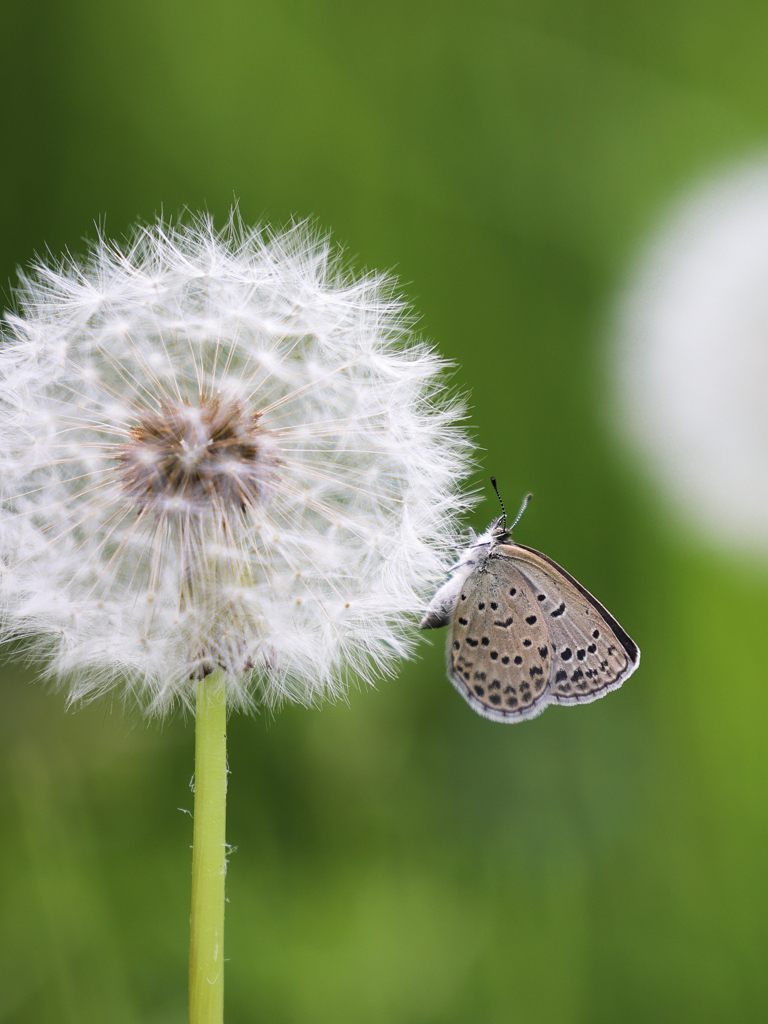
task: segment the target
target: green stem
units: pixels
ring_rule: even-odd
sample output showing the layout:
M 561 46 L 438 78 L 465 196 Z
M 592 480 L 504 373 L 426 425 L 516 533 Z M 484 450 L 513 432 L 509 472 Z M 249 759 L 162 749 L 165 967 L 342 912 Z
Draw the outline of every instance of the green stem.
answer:
M 226 699 L 223 673 L 216 672 L 200 681 L 197 692 L 192 887 L 190 931 L 189 1024 L 223 1024 L 223 952 L 226 857 L 225 834 L 227 773 L 226 760 Z

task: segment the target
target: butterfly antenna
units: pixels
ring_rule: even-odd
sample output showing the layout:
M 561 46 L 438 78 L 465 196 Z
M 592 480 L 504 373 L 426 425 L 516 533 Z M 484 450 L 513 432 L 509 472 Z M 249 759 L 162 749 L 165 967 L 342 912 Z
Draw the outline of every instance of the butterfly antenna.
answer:
M 491 475 L 490 480 L 494 489 L 501 506 L 503 515 L 503 528 L 506 532 L 506 520 L 507 516 L 505 507 L 497 486 L 496 478 Z
M 514 521 L 508 531 L 511 533 L 519 522 L 528 505 L 529 502 L 532 497 L 532 493 L 528 493 L 524 498 L 518 513 Z

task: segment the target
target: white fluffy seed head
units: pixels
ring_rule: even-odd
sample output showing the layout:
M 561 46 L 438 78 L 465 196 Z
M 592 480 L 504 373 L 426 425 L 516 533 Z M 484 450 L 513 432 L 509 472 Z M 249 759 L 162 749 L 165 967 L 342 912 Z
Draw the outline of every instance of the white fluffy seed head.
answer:
M 188 225 L 139 227 L 125 249 L 100 238 L 85 261 L 39 266 L 21 281 L 17 314 L 8 314 L 0 360 L 0 640 L 24 638 L 76 702 L 118 687 L 155 713 L 191 700 L 196 679 L 220 666 L 227 674 L 230 705 L 278 704 L 287 699 L 309 704 L 341 694 L 350 675 L 369 681 L 413 649 L 413 621 L 455 552 L 457 520 L 469 504 L 457 489 L 467 470 L 470 445 L 457 424 L 463 408 L 445 393 L 444 362 L 410 334 L 409 316 L 389 279 L 371 274 L 355 281 L 343 273 L 328 244 L 301 224 L 279 234 L 245 230 L 234 215 L 222 233 L 202 216 Z
M 698 182 L 673 206 L 642 253 L 620 304 L 615 329 L 615 418 L 678 513 L 716 546 L 768 557 L 768 161 L 764 156 L 719 169 L 711 178 Z

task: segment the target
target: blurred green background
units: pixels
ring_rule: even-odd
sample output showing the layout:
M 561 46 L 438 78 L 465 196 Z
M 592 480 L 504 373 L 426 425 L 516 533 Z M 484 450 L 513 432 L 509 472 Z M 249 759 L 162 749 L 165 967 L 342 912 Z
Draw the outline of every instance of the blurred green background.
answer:
M 393 680 L 337 706 L 231 720 L 229 834 L 227 1024 L 565 1024 L 754 1021 L 768 1018 L 768 689 L 763 655 L 768 575 L 692 542 L 613 434 L 607 340 L 611 307 L 641 243 L 678 192 L 713 166 L 761 147 L 768 136 L 768 8 L 755 0 L 520 0 L 516 2 L 232 0 L 135 0 L 126 2 L 6 0 L 0 7 L 1 138 L 0 277 L 7 304 L 16 269 L 38 252 L 81 251 L 97 220 L 118 236 L 136 219 L 206 207 L 222 223 L 235 196 L 247 222 L 314 215 L 347 249 L 357 267 L 395 268 L 421 317 L 420 330 L 460 365 L 455 381 L 470 392 L 484 484 L 495 472 L 511 507 L 528 488 L 536 494 L 516 536 L 560 561 L 607 604 L 643 648 L 642 668 L 621 691 L 587 708 L 559 709 L 512 729 L 474 716 L 445 680 L 441 634 Z M 106 702 L 72 713 L 16 666 L 0 680 L 0 1017 L 2 1024 L 184 1024 L 191 830 L 193 730 L 182 718 L 149 725 Z M 483 528 L 498 509 L 490 495 L 473 518 Z

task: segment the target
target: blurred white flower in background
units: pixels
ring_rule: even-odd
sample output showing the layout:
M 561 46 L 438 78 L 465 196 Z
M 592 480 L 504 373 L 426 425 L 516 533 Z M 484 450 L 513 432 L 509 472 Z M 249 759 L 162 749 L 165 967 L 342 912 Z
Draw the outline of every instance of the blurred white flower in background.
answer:
M 431 349 L 411 338 L 409 314 L 386 277 L 371 274 L 354 281 L 342 272 L 325 239 L 314 238 L 303 224 L 277 235 L 245 230 L 236 217 L 218 234 L 207 217 L 176 228 L 161 222 L 138 230 L 124 249 L 101 238 L 83 263 L 68 259 L 22 278 L 16 314 L 8 314 L 0 361 L 0 608 L 2 639 L 28 638 L 27 651 L 47 661 L 49 674 L 69 681 L 73 701 L 118 687 L 154 712 L 193 701 L 195 679 L 219 667 L 227 673 L 228 701 L 235 706 L 296 700 L 307 704 L 342 693 L 350 672 L 368 680 L 412 650 L 412 620 L 443 573 L 456 545 L 455 525 L 469 502 L 456 491 L 467 470 L 469 444 L 456 423 L 463 409 L 445 393 L 444 364 Z
M 745 163 L 696 188 L 672 215 L 647 250 L 620 309 L 617 342 L 619 387 L 617 413 L 678 508 L 712 538 L 739 548 L 757 548 L 768 555 L 768 161 Z

